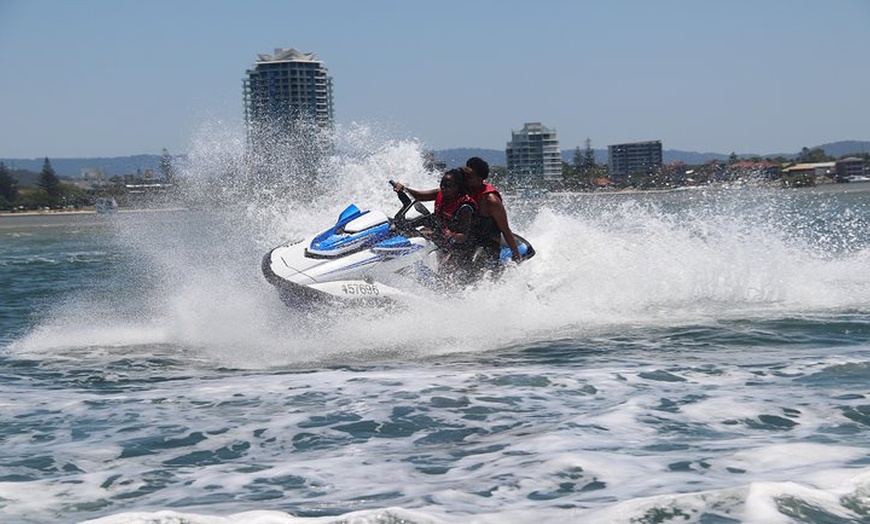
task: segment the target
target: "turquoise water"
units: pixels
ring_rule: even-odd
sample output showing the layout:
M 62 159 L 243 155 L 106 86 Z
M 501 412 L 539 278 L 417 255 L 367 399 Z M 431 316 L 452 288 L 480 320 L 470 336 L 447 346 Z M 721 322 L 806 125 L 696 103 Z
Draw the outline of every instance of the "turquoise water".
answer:
M 503 280 L 449 300 L 429 297 L 401 309 L 312 313 L 286 309 L 259 273 L 259 260 L 268 247 L 328 223 L 345 202 L 234 209 L 230 212 L 181 211 L 122 213 L 112 217 L 82 216 L 49 222 L 0 220 L 0 522 L 200 523 L 323 522 L 632 522 L 807 522 L 856 523 L 870 520 L 870 191 L 839 187 L 801 190 L 699 190 L 665 193 L 507 197 L 513 226 L 536 245 L 538 257 L 508 272 Z M 341 182 L 349 200 L 392 209 L 392 192 L 369 181 Z

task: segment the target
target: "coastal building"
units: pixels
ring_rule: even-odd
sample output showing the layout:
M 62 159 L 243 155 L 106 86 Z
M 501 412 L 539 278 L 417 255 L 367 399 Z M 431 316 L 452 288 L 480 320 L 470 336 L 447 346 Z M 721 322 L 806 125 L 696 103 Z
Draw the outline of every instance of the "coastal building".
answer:
M 862 158 L 854 157 L 848 157 L 837 161 L 835 165 L 836 173 L 836 179 L 839 181 L 848 181 L 865 177 L 869 174 L 866 169 L 864 160 Z
M 828 162 L 794 163 L 782 168 L 782 176 L 783 180 L 786 185 L 813 185 L 826 182 L 833 181 L 836 175 L 836 162 L 830 161 Z
M 270 135 L 281 132 L 290 133 L 303 121 L 311 123 L 318 127 L 324 128 L 333 126 L 333 100 L 332 79 L 322 61 L 313 53 L 304 53 L 295 49 L 278 49 L 272 54 L 259 54 L 255 65 L 247 70 L 243 80 L 244 114 L 249 142 L 261 138 L 263 134 Z
M 635 175 L 646 177 L 654 173 L 662 164 L 662 146 L 661 141 L 651 141 L 608 145 L 608 163 L 609 175 L 612 180 L 622 183 L 629 182 L 631 177 Z
M 731 162 L 723 166 L 721 180 L 730 181 L 735 181 L 739 180 L 746 181 L 754 180 L 759 181 L 765 181 L 776 180 L 780 178 L 782 168 L 781 164 L 767 160 L 759 159 L 744 159 Z
M 523 129 L 519 131 L 512 131 L 512 140 L 507 143 L 506 152 L 508 173 L 518 178 L 538 176 L 548 179 L 556 179 L 562 177 L 562 160 L 556 130 L 547 128 L 538 122 L 525 123 Z

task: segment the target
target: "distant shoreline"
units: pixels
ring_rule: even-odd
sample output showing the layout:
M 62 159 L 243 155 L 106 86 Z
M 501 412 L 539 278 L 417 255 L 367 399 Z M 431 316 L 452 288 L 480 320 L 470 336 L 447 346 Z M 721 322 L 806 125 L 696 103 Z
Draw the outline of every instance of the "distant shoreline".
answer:
M 171 208 L 135 208 L 121 209 L 108 214 L 97 213 L 95 209 L 61 210 L 51 211 L 0 211 L 0 229 L 12 229 L 18 227 L 44 227 L 75 224 L 91 224 L 98 225 L 106 223 L 105 219 L 115 214 L 122 214 L 187 211 L 185 207 L 175 207 Z M 650 190 L 604 190 L 588 192 L 559 191 L 551 192 L 551 196 L 581 195 L 594 196 L 617 195 L 636 195 L 704 190 L 739 191 L 746 189 L 739 187 L 731 188 L 707 186 L 686 186 L 681 188 Z M 832 192 L 857 193 L 870 192 L 870 181 L 844 184 L 826 184 L 801 188 L 768 188 L 783 191 L 834 193 Z
M 7 217 L 21 217 L 26 216 L 30 217 L 39 216 L 50 217 L 54 216 L 77 215 L 93 215 L 98 214 L 95 209 L 78 209 L 74 210 L 62 210 L 40 211 L 0 211 L 0 218 Z M 171 208 L 130 208 L 118 210 L 112 213 L 157 212 L 166 211 L 183 211 L 187 209 L 183 207 L 173 207 Z M 109 215 L 111 213 L 103 213 Z
M 21 232 L 34 229 L 67 227 L 72 226 L 96 226 L 109 223 L 102 218 L 106 215 L 99 215 L 93 210 L 78 211 L 32 212 L 0 213 L 0 232 Z
M 33 216 L 51 216 L 74 215 L 79 215 L 96 214 L 95 210 L 83 209 L 85 210 L 72 210 L 50 211 L 0 211 L 0 217 Z
M 105 214 L 97 213 L 95 209 L 48 211 L 34 211 L 0 212 L 0 231 L 8 232 L 23 231 L 32 229 L 66 227 L 73 226 L 103 226 L 112 223 L 111 217 L 118 214 L 128 214 L 173 211 L 185 211 L 185 208 L 167 208 L 149 209 L 144 208 L 140 209 L 127 209 Z

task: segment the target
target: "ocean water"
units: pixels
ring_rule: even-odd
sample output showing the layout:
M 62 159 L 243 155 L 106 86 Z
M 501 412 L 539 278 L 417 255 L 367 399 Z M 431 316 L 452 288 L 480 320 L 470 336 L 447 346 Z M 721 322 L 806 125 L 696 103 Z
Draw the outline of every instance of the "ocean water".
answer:
M 401 142 L 344 161 L 335 167 L 334 191 L 306 200 L 276 198 L 222 208 L 42 218 L 0 217 L 0 523 L 309 523 L 853 523 L 870 522 L 870 187 L 696 190 L 657 193 L 505 196 L 513 227 L 536 245 L 537 257 L 508 271 L 502 280 L 451 298 L 426 297 L 404 307 L 376 310 L 297 311 L 284 306 L 259 272 L 261 256 L 272 246 L 329 224 L 347 202 L 393 210 L 398 204 L 385 179 L 395 178 L 424 187 L 438 179 L 421 168 L 415 147 Z

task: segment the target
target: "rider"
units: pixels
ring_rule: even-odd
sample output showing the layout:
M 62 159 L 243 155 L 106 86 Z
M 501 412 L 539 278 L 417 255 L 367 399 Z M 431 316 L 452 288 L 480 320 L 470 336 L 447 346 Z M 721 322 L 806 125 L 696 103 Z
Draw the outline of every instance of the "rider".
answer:
M 512 253 L 512 260 L 519 262 L 521 257 L 516 240 L 509 226 L 506 212 L 500 194 L 497 189 L 485 181 L 490 171 L 488 163 L 478 156 L 467 159 L 466 165 L 468 169 L 466 178 L 471 198 L 476 202 L 478 211 L 472 233 L 477 243 L 483 247 L 488 261 L 498 261 L 501 250 L 501 237 L 503 236 Z
M 435 201 L 434 211 L 436 230 L 432 232 L 432 239 L 441 249 L 440 268 L 455 271 L 467 266 L 473 251 L 472 230 L 476 208 L 474 200 L 469 197 L 465 179 L 471 170 L 467 167 L 454 169 L 443 173 L 439 189 L 425 190 L 416 190 L 409 188 L 398 182 L 394 185 L 395 192 L 406 191 L 418 201 Z
M 465 178 L 465 173 L 463 169 L 456 169 L 444 172 L 440 184 L 440 188 L 435 197 L 435 214 L 440 236 L 446 244 L 456 246 L 470 243 L 470 234 L 476 207 L 474 200 L 469 196 Z

